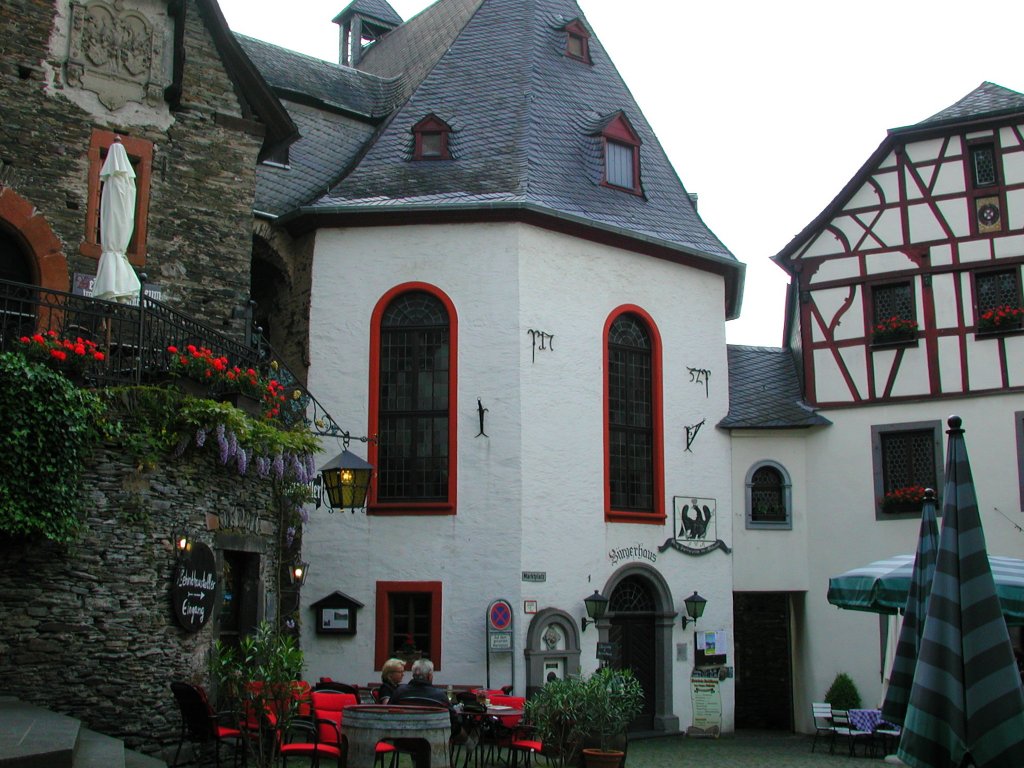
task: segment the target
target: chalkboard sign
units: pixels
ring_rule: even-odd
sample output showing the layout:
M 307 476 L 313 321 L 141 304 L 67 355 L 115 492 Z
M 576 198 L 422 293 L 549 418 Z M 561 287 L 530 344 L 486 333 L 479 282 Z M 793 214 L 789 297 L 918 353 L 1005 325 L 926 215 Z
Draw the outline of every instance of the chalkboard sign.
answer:
M 598 642 L 596 650 L 596 658 L 600 660 L 611 660 L 614 656 L 614 644 L 611 642 Z
M 177 621 L 187 631 L 198 632 L 212 616 L 217 586 L 215 557 L 211 549 L 204 543 L 193 543 L 189 550 L 181 560 L 176 570 L 171 590 L 172 608 Z

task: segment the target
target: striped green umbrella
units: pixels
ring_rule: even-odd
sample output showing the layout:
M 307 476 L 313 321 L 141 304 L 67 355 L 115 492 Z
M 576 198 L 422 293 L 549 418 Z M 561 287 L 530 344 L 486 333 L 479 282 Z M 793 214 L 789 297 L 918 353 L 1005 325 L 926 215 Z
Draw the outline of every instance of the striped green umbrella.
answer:
M 902 724 L 905 716 L 923 632 L 923 624 L 935 569 L 939 537 L 935 508 L 935 495 L 933 489 L 928 489 L 925 494 L 917 549 L 912 570 L 902 625 L 882 707 L 883 718 L 889 723 Z
M 943 500 L 943 521 L 934 578 L 924 621 L 923 635 L 897 754 L 898 758 L 914 768 L 957 768 L 971 763 L 979 768 L 1021 768 L 1024 764 L 1024 694 L 988 559 L 960 418 L 952 415 L 949 420 L 946 478 Z
M 913 573 L 915 554 L 904 554 L 877 561 L 830 578 L 828 592 L 828 602 L 844 609 L 860 610 L 880 614 L 894 614 L 903 610 L 907 603 Z M 1013 625 L 1024 624 L 1024 560 L 1009 557 L 989 556 L 990 569 L 994 578 L 996 591 L 1007 623 Z

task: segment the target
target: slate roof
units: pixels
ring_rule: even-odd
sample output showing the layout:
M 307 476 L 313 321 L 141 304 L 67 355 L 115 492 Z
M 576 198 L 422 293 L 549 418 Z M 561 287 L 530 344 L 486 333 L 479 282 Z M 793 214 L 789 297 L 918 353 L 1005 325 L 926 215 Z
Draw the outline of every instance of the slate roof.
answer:
M 915 134 L 935 133 L 960 123 L 999 119 L 1006 116 L 1018 114 L 1024 119 L 1024 94 L 1009 89 L 986 81 L 952 105 L 916 124 L 889 130 L 885 139 L 825 209 L 798 234 L 772 259 L 789 272 L 789 259 L 804 242 L 835 216 L 849 198 L 859 190 L 868 176 L 896 145 L 912 141 Z
M 977 88 L 955 103 L 916 125 L 916 127 L 988 117 L 998 114 L 1024 111 L 1024 95 L 986 80 Z
M 744 267 L 702 221 L 654 133 L 596 36 L 590 38 L 591 65 L 566 57 L 564 26 L 575 18 L 587 23 L 575 0 L 440 0 L 368 47 L 356 70 L 310 59 L 248 38 L 238 38 L 271 85 L 291 102 L 313 104 L 375 118 L 392 109 L 353 164 L 332 168 L 338 183 L 317 200 L 299 198 L 300 191 L 318 189 L 330 172 L 273 192 L 274 183 L 261 184 L 263 204 L 282 212 L 289 201 L 298 207 L 280 220 L 296 231 L 339 224 L 342 216 L 397 216 L 475 213 L 534 221 L 615 243 L 716 271 L 727 279 L 727 316 L 738 314 Z M 620 111 L 639 135 L 642 196 L 602 186 L 603 148 L 598 125 Z M 431 112 L 451 126 L 451 161 L 412 161 L 413 126 Z M 308 125 L 292 156 L 328 160 L 327 144 L 339 138 L 312 131 Z M 315 173 L 312 168 L 294 162 L 291 175 Z M 333 160 L 353 159 L 347 150 Z M 283 175 L 260 168 L 261 175 Z
M 326 109 L 344 111 L 369 118 L 382 119 L 399 106 L 404 98 L 398 78 L 385 78 L 289 50 L 237 33 L 236 39 L 268 83 L 280 97 L 321 106 Z
M 726 417 L 719 422 L 718 427 L 729 429 L 744 428 L 755 429 L 800 428 L 829 425 L 830 421 L 817 413 L 803 400 L 795 362 L 789 350 L 781 348 L 729 345 L 728 349 L 730 409 Z
M 335 22 L 347 16 L 356 14 L 378 20 L 392 26 L 400 25 L 403 21 L 401 17 L 386 0 L 354 0 L 335 17 Z

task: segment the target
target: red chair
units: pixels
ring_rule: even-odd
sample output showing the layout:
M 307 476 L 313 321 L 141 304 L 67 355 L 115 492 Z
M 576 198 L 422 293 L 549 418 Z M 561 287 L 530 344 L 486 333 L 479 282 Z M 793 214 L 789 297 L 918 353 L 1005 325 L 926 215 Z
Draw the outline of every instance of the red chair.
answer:
M 220 765 L 220 745 L 226 742 L 234 746 L 233 765 L 237 764 L 240 746 L 242 742 L 241 731 L 237 728 L 229 727 L 219 723 L 219 716 L 211 707 L 205 692 L 201 687 L 183 682 L 172 682 L 170 686 L 181 713 L 182 720 L 179 744 L 172 764 L 176 767 L 183 742 L 187 739 L 194 744 L 214 744 L 215 765 Z
M 342 735 L 343 708 L 357 703 L 356 697 L 351 694 L 327 691 L 312 691 L 310 695 L 313 719 L 294 719 L 284 730 L 278 752 L 282 760 L 282 768 L 286 767 L 289 758 L 298 757 L 311 760 L 314 767 L 319 766 L 321 758 L 331 758 L 336 762 L 339 768 L 343 767 L 346 750 Z

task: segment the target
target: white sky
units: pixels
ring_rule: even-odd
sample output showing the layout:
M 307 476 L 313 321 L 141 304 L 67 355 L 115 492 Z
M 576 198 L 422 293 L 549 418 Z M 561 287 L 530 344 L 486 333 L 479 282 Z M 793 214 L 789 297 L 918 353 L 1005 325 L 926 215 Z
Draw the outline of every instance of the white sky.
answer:
M 576 0 L 644 112 L 688 191 L 699 195 L 699 210 L 704 220 L 747 269 L 741 318 L 726 324 L 729 343 L 780 346 L 782 339 L 786 275 L 768 259 L 782 248 L 827 205 L 885 137 L 886 129 L 917 123 L 953 103 L 986 80 L 1024 92 L 1024 60 L 1022 56 L 1023 0 L 996 0 L 972 6 L 959 0 L 782 0 L 773 3 L 760 0 Z M 337 61 L 338 27 L 331 22 L 349 0 L 218 0 L 232 30 L 325 59 Z M 388 0 L 405 20 L 429 5 L 430 0 Z

